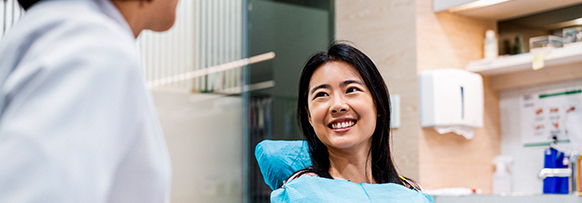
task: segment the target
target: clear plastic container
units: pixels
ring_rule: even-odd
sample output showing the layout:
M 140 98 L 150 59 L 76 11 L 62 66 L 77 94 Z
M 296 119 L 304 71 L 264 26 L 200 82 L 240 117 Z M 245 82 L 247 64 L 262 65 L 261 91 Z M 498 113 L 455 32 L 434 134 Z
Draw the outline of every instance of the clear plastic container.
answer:
M 530 47 L 530 51 L 534 51 L 536 49 L 557 48 L 563 47 L 563 42 L 562 38 L 550 35 L 546 36 L 543 36 L 530 38 L 529 41 Z
M 581 27 L 577 27 L 565 28 L 562 30 L 564 44 L 582 42 L 582 25 Z

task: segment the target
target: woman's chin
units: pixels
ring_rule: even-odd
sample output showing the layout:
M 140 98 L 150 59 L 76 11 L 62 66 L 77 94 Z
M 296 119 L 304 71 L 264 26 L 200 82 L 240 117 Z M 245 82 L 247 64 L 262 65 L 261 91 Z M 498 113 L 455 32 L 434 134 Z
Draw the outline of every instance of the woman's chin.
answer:
M 354 147 L 355 143 L 353 140 L 342 137 L 342 138 L 334 140 L 331 145 L 330 147 L 338 149 L 349 149 Z

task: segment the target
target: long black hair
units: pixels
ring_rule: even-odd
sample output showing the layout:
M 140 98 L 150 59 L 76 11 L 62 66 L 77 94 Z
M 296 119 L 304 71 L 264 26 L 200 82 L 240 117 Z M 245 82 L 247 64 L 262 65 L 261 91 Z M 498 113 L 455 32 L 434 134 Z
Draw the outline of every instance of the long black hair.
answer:
M 377 69 L 372 60 L 359 50 L 352 46 L 341 42 L 335 42 L 330 45 L 327 51 L 321 52 L 314 55 L 308 60 L 301 74 L 299 85 L 299 91 L 297 111 L 297 116 L 298 122 L 309 146 L 309 151 L 312 163 L 310 170 L 321 177 L 332 178 L 329 172 L 330 165 L 329 154 L 326 146 L 317 137 L 308 119 L 308 100 L 309 82 L 315 70 L 326 63 L 334 61 L 344 62 L 350 65 L 357 70 L 363 79 L 365 84 L 370 91 L 379 116 L 376 123 L 375 130 L 372 136 L 371 148 L 367 154 L 371 154 L 371 163 L 372 175 L 376 183 L 393 183 L 402 184 L 394 165 L 390 151 L 390 106 L 389 93 L 384 81 L 380 73 Z

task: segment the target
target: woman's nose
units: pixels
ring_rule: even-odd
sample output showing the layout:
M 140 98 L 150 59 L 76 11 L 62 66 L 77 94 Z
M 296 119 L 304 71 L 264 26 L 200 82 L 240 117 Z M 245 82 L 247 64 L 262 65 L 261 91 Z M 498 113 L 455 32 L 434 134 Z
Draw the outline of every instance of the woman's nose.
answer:
M 332 101 L 331 109 L 332 113 L 345 112 L 349 110 L 349 107 L 345 101 L 343 97 L 334 97 L 334 98 Z

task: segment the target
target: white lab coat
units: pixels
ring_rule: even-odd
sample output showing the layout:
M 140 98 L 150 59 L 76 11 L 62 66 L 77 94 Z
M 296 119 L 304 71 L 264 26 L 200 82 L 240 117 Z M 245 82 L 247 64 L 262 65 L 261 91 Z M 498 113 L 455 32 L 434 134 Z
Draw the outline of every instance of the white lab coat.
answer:
M 134 37 L 127 23 L 112 3 L 106 0 L 80 1 L 42 1 L 29 9 L 0 42 L 0 202 L 71 202 L 80 203 L 121 202 L 126 203 L 169 202 L 171 170 L 168 152 L 154 107 L 151 92 L 147 89 Z

